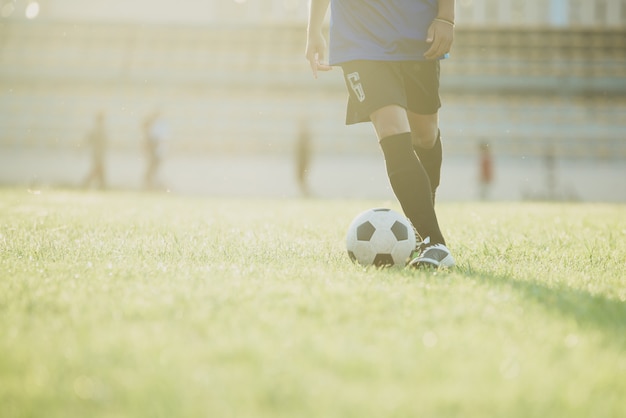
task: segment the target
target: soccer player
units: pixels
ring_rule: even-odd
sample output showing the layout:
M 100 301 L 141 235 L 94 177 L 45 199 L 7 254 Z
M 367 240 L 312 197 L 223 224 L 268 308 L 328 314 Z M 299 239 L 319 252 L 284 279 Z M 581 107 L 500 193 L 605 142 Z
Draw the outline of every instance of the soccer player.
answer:
M 144 188 L 147 190 L 156 190 L 163 187 L 158 180 L 158 172 L 163 160 L 165 144 L 168 132 L 168 127 L 159 110 L 156 110 L 147 116 L 142 125 L 143 131 L 143 141 L 144 151 L 147 161 L 146 169 L 144 175 Z
M 371 121 L 383 153 L 390 184 L 405 214 L 413 224 L 422 241 L 407 265 L 414 267 L 452 267 L 456 263 L 446 245 L 434 208 L 434 195 L 439 184 L 442 159 L 442 147 L 438 124 L 440 59 L 445 57 L 452 45 L 454 32 L 454 0 L 311 0 L 308 20 L 306 56 L 316 79 L 319 71 L 328 71 L 334 66 L 341 66 L 349 95 L 347 109 L 346 124 Z M 330 3 L 330 19 L 329 58 L 326 62 L 326 41 L 323 35 L 323 22 Z
M 93 183 L 101 190 L 106 188 L 106 181 L 105 158 L 107 143 L 106 120 L 106 115 L 105 111 L 101 110 L 96 113 L 93 129 L 89 133 L 87 139 L 92 151 L 92 165 L 91 169 L 83 183 L 84 187 L 87 188 Z

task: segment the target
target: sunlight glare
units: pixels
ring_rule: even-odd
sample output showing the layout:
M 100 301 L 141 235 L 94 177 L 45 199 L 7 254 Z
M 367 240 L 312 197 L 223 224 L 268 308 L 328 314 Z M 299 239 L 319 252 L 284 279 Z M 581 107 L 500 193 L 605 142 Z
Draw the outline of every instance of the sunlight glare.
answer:
M 35 2 L 30 2 L 27 6 L 25 12 L 26 18 L 31 19 L 35 19 L 39 14 L 40 10 L 40 6 L 38 2 L 34 1 Z

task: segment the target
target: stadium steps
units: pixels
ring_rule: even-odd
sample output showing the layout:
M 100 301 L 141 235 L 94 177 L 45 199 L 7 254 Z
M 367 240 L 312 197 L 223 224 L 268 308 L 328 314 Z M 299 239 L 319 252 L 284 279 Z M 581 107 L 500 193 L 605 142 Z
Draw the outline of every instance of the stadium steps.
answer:
M 260 84 L 277 88 L 312 88 L 304 59 L 304 28 L 299 25 L 227 25 L 223 26 L 175 25 L 90 24 L 66 22 L 7 22 L 0 23 L 0 76 L 4 80 L 50 80 L 62 82 L 103 82 L 130 83 L 153 82 L 163 84 L 229 84 L 243 86 Z M 613 94 L 626 94 L 626 32 L 618 30 L 576 30 L 572 31 L 513 29 L 504 30 L 458 29 L 452 56 L 443 69 L 446 80 L 444 88 L 451 91 L 535 91 L 540 92 L 553 91 L 579 93 L 607 92 Z M 315 85 L 335 87 L 342 82 L 336 78 L 323 78 Z
M 345 91 L 339 70 L 313 81 L 304 58 L 304 28 L 300 25 L 264 26 L 206 26 L 106 24 L 81 24 L 73 22 L 1 22 L 0 27 L 0 146 L 81 148 L 95 112 L 106 108 L 111 122 L 110 135 L 114 147 L 138 151 L 140 144 L 142 118 L 156 106 L 163 107 L 176 135 L 171 147 L 182 152 L 290 152 L 298 120 L 306 114 L 314 127 L 319 152 L 379 152 L 368 126 L 344 128 Z M 452 58 L 442 65 L 445 107 L 441 111 L 448 151 L 453 154 L 474 155 L 477 142 L 488 139 L 499 153 L 524 156 L 542 155 L 549 146 L 572 158 L 626 158 L 624 134 L 626 125 L 626 31 L 489 30 L 459 28 Z

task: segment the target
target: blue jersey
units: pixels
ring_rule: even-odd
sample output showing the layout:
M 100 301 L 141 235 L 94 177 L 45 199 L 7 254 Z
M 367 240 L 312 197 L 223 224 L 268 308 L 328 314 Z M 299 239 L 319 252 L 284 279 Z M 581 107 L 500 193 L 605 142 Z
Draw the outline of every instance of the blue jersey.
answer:
M 330 50 L 329 59 L 331 66 L 353 60 L 372 60 L 391 61 L 424 60 L 423 53 L 431 46 L 426 41 L 428 28 L 438 13 L 438 0 L 331 0 L 330 31 Z

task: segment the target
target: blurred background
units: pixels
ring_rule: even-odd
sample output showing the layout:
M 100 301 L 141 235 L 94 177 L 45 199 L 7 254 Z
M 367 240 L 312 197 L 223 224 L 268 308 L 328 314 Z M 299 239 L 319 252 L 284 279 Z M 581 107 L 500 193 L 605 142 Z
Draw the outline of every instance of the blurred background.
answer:
M 346 94 L 339 68 L 314 80 L 304 57 L 307 0 L 38 0 L 0 0 L 0 184 L 39 188 L 48 186 L 167 191 L 184 194 L 264 197 L 393 198 L 371 125 L 344 126 Z M 442 102 L 440 115 L 445 156 L 439 200 L 552 200 L 626 202 L 626 0 L 457 0 L 456 40 L 450 58 L 442 63 Z

